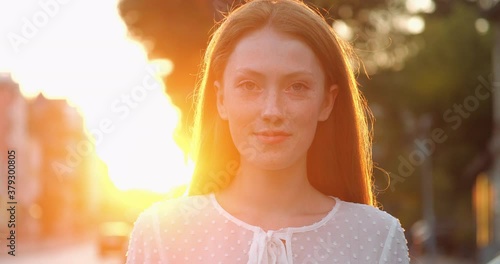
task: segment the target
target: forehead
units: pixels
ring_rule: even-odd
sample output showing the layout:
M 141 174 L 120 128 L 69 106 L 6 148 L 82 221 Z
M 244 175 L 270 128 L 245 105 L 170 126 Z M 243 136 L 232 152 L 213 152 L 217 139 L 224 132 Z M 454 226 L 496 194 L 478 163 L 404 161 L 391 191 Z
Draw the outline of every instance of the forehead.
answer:
M 305 42 L 294 36 L 278 32 L 268 27 L 252 32 L 246 35 L 239 40 L 229 58 L 223 75 L 241 71 L 243 69 L 249 69 L 270 75 L 277 74 L 286 74 L 303 71 L 311 73 L 318 77 L 324 76 L 323 70 L 317 57 L 311 48 Z

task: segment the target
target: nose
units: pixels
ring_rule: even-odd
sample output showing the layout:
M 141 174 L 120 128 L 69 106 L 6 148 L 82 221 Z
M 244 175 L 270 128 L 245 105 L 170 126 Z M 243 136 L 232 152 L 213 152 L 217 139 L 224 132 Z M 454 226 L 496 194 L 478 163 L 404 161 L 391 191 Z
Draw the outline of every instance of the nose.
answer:
M 269 89 L 265 96 L 263 104 L 262 115 L 261 115 L 265 122 L 276 123 L 283 120 L 284 114 L 284 109 L 285 105 L 278 91 L 273 89 Z

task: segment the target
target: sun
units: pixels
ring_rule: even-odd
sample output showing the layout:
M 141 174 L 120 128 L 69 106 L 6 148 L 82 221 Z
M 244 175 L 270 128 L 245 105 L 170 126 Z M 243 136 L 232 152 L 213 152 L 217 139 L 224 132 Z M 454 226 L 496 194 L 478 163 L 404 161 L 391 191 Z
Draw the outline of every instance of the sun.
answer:
M 123 190 L 134 189 L 145 189 L 157 192 L 165 192 L 173 187 L 188 183 L 194 165 L 186 159 L 186 155 L 174 141 L 173 136 L 175 129 L 180 117 L 180 112 L 174 107 L 169 99 L 163 92 L 162 82 L 157 82 L 158 87 L 152 84 L 152 88 L 143 88 L 139 94 L 143 97 L 134 97 L 134 92 L 142 89 L 136 87 L 128 94 L 115 100 L 112 105 L 116 111 L 116 127 L 112 127 L 108 134 L 103 135 L 108 139 L 103 139 L 102 148 L 98 144 L 98 154 L 108 165 L 108 171 L 112 180 L 118 188 Z M 136 99 L 145 98 L 141 100 L 133 100 Z
M 44 1 L 11 1 L 0 3 L 0 33 L 11 38 L 0 43 L 0 70 L 11 72 L 13 77 L 19 84 L 23 95 L 30 98 L 42 93 L 49 99 L 65 99 L 81 113 L 84 118 L 86 131 L 95 147 L 97 154 L 107 165 L 109 176 L 115 185 L 121 190 L 142 189 L 158 192 L 166 192 L 173 187 L 188 183 L 193 170 L 193 164 L 186 160 L 183 152 L 175 142 L 173 136 L 180 114 L 166 94 L 162 80 L 172 69 L 173 65 L 168 60 L 148 61 L 147 51 L 142 45 L 128 37 L 127 30 L 117 10 L 118 1 L 88 0 L 90 1 L 68 1 L 64 4 L 54 1 L 58 6 L 47 7 L 42 5 Z M 34 34 L 26 35 L 27 29 Z M 11 16 L 7 10 L 16 14 Z

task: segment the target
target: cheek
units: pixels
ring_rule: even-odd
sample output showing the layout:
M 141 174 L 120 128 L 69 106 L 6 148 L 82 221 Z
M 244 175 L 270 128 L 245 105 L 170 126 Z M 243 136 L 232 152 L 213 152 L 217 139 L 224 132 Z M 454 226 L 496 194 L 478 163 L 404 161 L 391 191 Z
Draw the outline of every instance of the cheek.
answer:
M 255 109 L 251 107 L 248 103 L 233 101 L 227 104 L 226 107 L 227 114 L 230 131 L 234 141 L 242 140 L 245 134 L 250 131 L 252 122 L 255 120 L 256 116 Z
M 299 106 L 293 111 L 295 114 L 295 118 L 293 118 L 305 126 L 310 127 L 308 128 L 315 127 L 317 124 L 320 113 L 320 110 L 317 103 L 314 101 L 312 101 Z
M 242 100 L 233 99 L 231 100 L 226 101 L 226 110 L 228 118 L 228 121 L 232 123 L 245 123 L 255 115 L 256 110 L 252 102 L 250 102 Z
M 312 143 L 318 124 L 319 110 L 316 104 L 307 104 L 307 106 L 302 107 L 296 111 L 296 115 L 293 120 L 294 120 L 294 124 L 295 128 L 300 136 L 299 137 L 300 144 L 305 144 L 309 145 Z
M 302 120 L 301 124 L 298 124 L 300 130 L 302 135 L 304 141 L 311 142 L 314 137 L 316 130 L 318 122 L 316 118 L 316 115 L 312 114 L 305 116 Z

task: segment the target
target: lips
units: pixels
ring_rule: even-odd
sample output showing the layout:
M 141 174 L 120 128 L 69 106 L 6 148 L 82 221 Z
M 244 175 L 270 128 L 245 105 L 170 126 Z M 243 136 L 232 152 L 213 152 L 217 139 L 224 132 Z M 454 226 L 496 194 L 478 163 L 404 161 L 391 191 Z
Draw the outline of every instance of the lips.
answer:
M 267 131 L 262 131 L 255 133 L 258 139 L 262 142 L 266 144 L 275 144 L 280 143 L 284 141 L 288 138 L 289 138 L 291 134 L 284 131 L 272 130 L 265 130 Z

